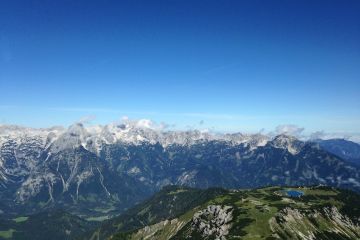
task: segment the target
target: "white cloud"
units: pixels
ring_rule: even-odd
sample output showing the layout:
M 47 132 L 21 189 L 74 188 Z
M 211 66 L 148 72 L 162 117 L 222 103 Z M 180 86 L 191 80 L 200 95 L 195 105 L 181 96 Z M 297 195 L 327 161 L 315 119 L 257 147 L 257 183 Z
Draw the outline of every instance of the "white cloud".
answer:
M 92 121 L 96 119 L 96 116 L 94 115 L 87 115 L 89 116 L 84 116 L 77 121 L 78 123 L 87 124 L 91 123 Z
M 129 120 L 129 117 L 127 116 L 122 116 L 121 119 L 121 121 L 125 122 Z
M 272 136 L 281 134 L 285 134 L 293 136 L 298 138 L 298 139 L 306 141 L 307 140 L 324 139 L 322 140 L 338 138 L 349 140 L 351 141 L 360 143 L 360 133 L 352 132 L 354 133 L 348 132 L 326 132 L 323 130 L 321 130 L 309 133 L 305 133 L 305 128 L 297 126 L 298 125 L 288 124 L 284 124 L 276 127 L 275 132 L 270 132 L 269 135 Z
M 360 133 L 339 132 L 332 132 L 318 131 L 313 133 L 312 132 L 309 136 L 309 139 L 325 139 L 323 140 L 330 139 L 334 139 L 336 138 L 349 140 L 351 141 L 360 143 Z
M 120 121 L 121 121 L 121 123 L 139 128 L 146 128 L 156 130 L 164 130 L 170 127 L 171 125 L 168 124 L 163 122 L 159 123 L 159 124 L 149 119 L 130 119 L 126 116 L 123 116 Z
M 162 121 L 159 125 L 160 128 L 163 129 L 167 129 L 171 127 L 171 125 L 167 123 L 163 122 Z
M 304 130 L 304 128 L 296 125 L 290 124 L 283 124 L 285 125 L 281 125 L 277 126 L 275 130 L 276 134 L 285 134 L 297 137 L 300 137 L 302 133 Z
M 154 122 L 148 119 L 141 119 L 136 121 L 136 126 L 142 128 L 153 128 L 155 124 L 154 123 Z
M 321 139 L 325 137 L 326 135 L 326 133 L 322 130 L 323 131 L 318 131 L 314 132 L 309 135 L 309 139 L 312 140 Z

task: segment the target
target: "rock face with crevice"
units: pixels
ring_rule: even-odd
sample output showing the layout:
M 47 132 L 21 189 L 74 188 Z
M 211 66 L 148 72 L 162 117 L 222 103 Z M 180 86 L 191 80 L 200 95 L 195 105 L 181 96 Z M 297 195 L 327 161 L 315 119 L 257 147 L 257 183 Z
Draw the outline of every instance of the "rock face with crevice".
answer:
M 208 238 L 212 237 L 217 240 L 225 240 L 228 234 L 231 227 L 231 222 L 233 218 L 232 214 L 233 208 L 230 206 L 213 205 L 209 205 L 205 210 L 201 210 L 194 214 L 191 224 L 192 230 L 199 232 L 204 239 L 208 239 Z
M 360 239 L 360 231 L 359 218 L 356 223 L 347 216 L 340 213 L 337 207 L 333 206 L 331 207 L 326 207 L 315 210 L 301 210 L 288 207 L 279 212 L 279 213 L 268 221 L 275 237 L 282 238 L 311 240 L 320 239 L 331 239 L 331 236 L 336 236 L 340 239 Z

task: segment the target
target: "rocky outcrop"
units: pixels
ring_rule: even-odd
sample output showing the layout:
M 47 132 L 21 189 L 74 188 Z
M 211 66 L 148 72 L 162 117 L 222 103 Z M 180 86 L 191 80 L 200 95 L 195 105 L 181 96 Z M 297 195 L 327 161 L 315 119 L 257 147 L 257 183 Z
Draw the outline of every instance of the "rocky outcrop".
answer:
M 233 218 L 232 211 L 233 213 L 233 208 L 230 206 L 213 205 L 209 205 L 205 210 L 201 210 L 194 214 L 191 225 L 192 230 L 199 232 L 204 238 L 213 237 L 217 240 L 225 240 L 231 226 L 231 222 Z
M 336 206 L 328 207 L 318 210 L 302 210 L 290 208 L 288 207 L 284 209 L 269 221 L 270 225 L 275 237 L 282 238 L 287 237 L 293 239 L 298 239 L 310 240 L 319 239 L 324 233 L 329 235 L 333 233 L 346 239 L 360 239 L 360 227 L 358 223 L 354 223 L 349 217 L 340 213 Z M 321 233 L 319 227 L 319 226 L 321 226 Z

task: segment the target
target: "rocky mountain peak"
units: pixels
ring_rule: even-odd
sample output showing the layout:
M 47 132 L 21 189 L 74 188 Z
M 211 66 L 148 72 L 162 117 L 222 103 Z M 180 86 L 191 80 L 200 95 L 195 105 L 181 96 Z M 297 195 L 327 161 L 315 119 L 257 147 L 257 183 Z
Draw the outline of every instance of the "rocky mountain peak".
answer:
M 279 148 L 286 149 L 292 154 L 297 154 L 301 149 L 304 145 L 304 142 L 303 142 L 292 136 L 291 136 L 283 134 L 277 136 L 269 143 L 274 147 Z

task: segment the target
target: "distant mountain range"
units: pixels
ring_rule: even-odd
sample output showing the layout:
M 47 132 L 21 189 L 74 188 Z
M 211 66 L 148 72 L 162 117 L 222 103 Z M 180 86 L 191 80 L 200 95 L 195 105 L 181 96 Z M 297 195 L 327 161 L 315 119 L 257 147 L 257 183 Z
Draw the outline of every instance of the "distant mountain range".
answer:
M 360 168 L 347 160 L 322 148 L 322 143 L 304 142 L 290 136 L 282 135 L 271 138 L 265 135 L 227 134 L 214 134 L 198 131 L 164 131 L 153 127 L 147 122 L 133 122 L 129 121 L 125 123 L 86 127 L 80 123 L 75 124 L 66 129 L 58 127 L 46 129 L 33 129 L 14 126 L 0 126 L 0 210 L 3 216 L 36 213 L 43 210 L 57 208 L 64 208 L 88 219 L 104 219 L 118 214 L 140 202 L 167 185 L 181 185 L 199 188 L 220 187 L 229 189 L 252 188 L 274 185 L 327 185 L 360 191 Z
M 360 144 L 350 141 L 343 139 L 329 139 L 327 140 L 315 140 L 315 142 L 319 143 L 320 146 L 327 151 L 332 153 L 346 160 L 355 164 L 360 165 Z

